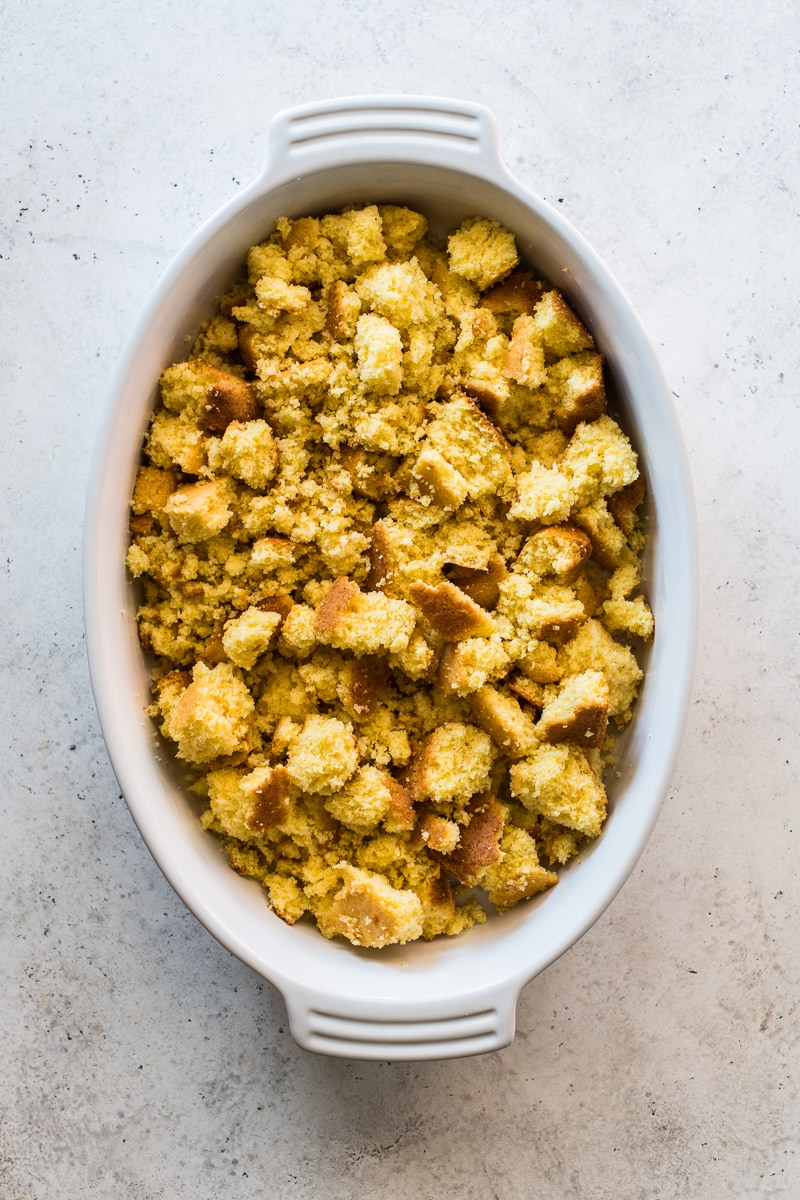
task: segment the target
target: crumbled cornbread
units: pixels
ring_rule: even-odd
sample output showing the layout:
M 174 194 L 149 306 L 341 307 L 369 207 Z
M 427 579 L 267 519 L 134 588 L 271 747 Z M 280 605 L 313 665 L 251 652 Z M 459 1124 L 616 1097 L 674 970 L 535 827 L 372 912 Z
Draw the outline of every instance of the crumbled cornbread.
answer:
M 558 291 L 520 266 L 515 237 L 494 219 L 470 217 L 441 244 L 429 237 L 426 217 L 399 205 L 368 205 L 321 217 L 280 218 L 273 233 L 248 252 L 246 271 L 198 335 L 191 357 L 164 370 L 132 501 L 128 566 L 143 590 L 138 616 L 141 643 L 156 656 L 151 714 L 186 766 L 191 787 L 208 801 L 202 825 L 220 837 L 234 869 L 262 883 L 274 911 L 290 924 L 309 914 L 324 935 L 372 948 L 463 931 L 486 917 L 477 888 L 501 911 L 556 884 L 560 867 L 600 833 L 608 805 L 601 774 L 615 735 L 630 719 L 643 674 L 627 638 L 652 639 L 655 623 L 641 589 L 643 479 L 629 438 L 608 413 L 603 363 L 592 337 Z

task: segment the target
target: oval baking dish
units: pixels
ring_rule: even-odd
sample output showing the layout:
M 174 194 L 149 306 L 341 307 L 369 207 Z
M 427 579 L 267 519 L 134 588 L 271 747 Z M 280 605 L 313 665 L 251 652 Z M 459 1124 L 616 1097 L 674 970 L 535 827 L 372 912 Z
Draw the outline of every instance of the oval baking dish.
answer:
M 522 987 L 577 940 L 606 908 L 631 871 L 652 829 L 675 760 L 691 684 L 696 622 L 696 557 L 690 481 L 672 402 L 653 350 L 626 297 L 596 254 L 564 219 L 511 176 L 499 159 L 493 118 L 486 108 L 460 101 L 405 97 L 365 97 L 305 106 L 279 114 L 271 124 L 266 171 L 195 234 L 167 271 L 137 324 L 110 390 L 91 474 L 85 529 L 85 617 L 90 668 L 97 706 L 110 758 L 134 819 L 160 868 L 190 909 L 221 943 L 275 985 L 285 998 L 294 1039 L 310 1050 L 353 1058 L 414 1059 L 455 1057 L 499 1049 L 513 1038 L 517 997 Z M 158 378 L 164 366 L 185 357 L 193 335 L 242 266 L 248 247 L 269 235 L 277 217 L 330 212 L 348 203 L 400 203 L 422 211 L 441 233 L 476 213 L 496 218 L 514 232 L 524 262 L 562 291 L 587 324 L 605 358 L 613 403 L 640 456 L 648 487 L 646 589 L 656 620 L 655 640 L 644 661 L 646 676 L 632 722 L 618 744 L 618 772 L 608 783 L 610 811 L 602 836 L 562 870 L 558 886 L 458 937 L 369 952 L 323 938 L 310 924 L 285 925 L 270 909 L 260 886 L 233 873 L 216 839 L 202 829 L 177 767 L 160 749 L 155 726 L 145 714 L 151 680 L 135 624 L 136 594 L 125 570 L 130 497 L 145 429 L 156 400 Z

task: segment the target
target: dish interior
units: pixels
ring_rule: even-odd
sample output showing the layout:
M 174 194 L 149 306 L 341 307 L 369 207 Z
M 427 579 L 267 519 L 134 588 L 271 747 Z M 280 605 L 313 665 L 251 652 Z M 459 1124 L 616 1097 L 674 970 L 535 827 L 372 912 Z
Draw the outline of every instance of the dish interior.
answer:
M 683 500 L 669 471 L 675 436 L 658 367 L 630 306 L 590 248 L 552 211 L 508 177 L 508 188 L 452 169 L 380 163 L 330 169 L 265 191 L 265 181 L 253 187 L 201 230 L 175 263 L 135 334 L 119 379 L 119 399 L 105 436 L 106 461 L 95 515 L 97 603 L 114 613 L 104 622 L 95 656 L 116 664 L 95 681 L 102 723 L 117 775 L 135 819 L 157 862 L 189 907 L 229 949 L 276 983 L 337 976 L 344 955 L 348 961 L 345 986 L 361 997 L 412 997 L 425 975 L 426 990 L 444 994 L 476 989 L 476 953 L 480 950 L 480 976 L 493 980 L 530 978 L 567 948 L 599 915 L 627 877 L 652 827 L 668 769 L 654 731 L 664 728 L 675 738 L 676 718 L 669 682 L 676 672 L 675 649 L 692 643 L 684 605 L 669 606 L 670 575 L 683 561 L 666 540 L 659 546 L 661 525 L 681 523 Z M 124 571 L 129 499 L 161 370 L 186 355 L 202 321 L 214 312 L 219 296 L 241 271 L 248 247 L 270 234 L 277 216 L 319 215 L 351 203 L 402 203 L 426 213 L 434 233 L 443 234 L 476 213 L 493 216 L 514 231 L 524 263 L 563 292 L 594 336 L 606 362 L 613 408 L 637 449 L 648 482 L 647 535 L 644 587 L 657 620 L 654 645 L 638 656 L 646 674 L 631 724 L 618 742 L 618 773 L 608 771 L 609 816 L 602 835 L 561 871 L 560 882 L 549 891 L 457 937 L 370 952 L 323 938 L 310 923 L 289 927 L 270 911 L 263 889 L 233 873 L 216 839 L 202 830 L 197 819 L 200 808 L 183 788 L 180 769 L 143 710 L 149 702 L 149 665 L 138 644 L 135 621 L 137 593 Z

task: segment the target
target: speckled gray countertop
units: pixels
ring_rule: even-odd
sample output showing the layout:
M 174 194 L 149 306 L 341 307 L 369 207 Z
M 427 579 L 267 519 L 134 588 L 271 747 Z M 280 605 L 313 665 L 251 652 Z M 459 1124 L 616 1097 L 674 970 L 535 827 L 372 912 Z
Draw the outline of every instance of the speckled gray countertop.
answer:
M 472 1200 L 795 1197 L 800 1196 L 798 798 L 798 599 L 800 580 L 798 143 L 800 15 L 791 0 L 546 5 L 513 0 L 496 9 L 470 1 L 420 4 L 240 1 L 234 6 L 85 1 L 37 7 L 9 0 L 4 11 L 2 242 L 2 697 L 2 994 L 0 998 L 0 1196 L 6 1199 L 273 1197 L 418 1199 L 447 1193 Z M 309 1056 L 291 1042 L 280 996 L 214 942 L 169 889 L 136 832 L 106 758 L 88 681 L 81 617 L 80 552 L 83 500 L 95 430 L 107 382 L 133 322 L 163 268 L 198 223 L 261 169 L 268 119 L 287 104 L 334 95 L 394 91 L 467 96 L 494 109 L 508 166 L 577 224 L 623 283 L 660 351 L 682 421 L 695 479 L 703 567 L 698 675 L 682 751 L 657 831 L 623 892 L 581 942 L 523 991 L 514 1045 L 486 1058 L 427 1064 L 357 1064 Z

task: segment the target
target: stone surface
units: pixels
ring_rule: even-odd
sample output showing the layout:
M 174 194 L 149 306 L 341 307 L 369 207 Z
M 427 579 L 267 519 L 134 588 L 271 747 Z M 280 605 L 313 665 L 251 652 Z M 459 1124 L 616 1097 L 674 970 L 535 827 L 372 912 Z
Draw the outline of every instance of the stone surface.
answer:
M 243 1197 L 418 1199 L 445 1191 L 467 1199 L 796 1197 L 800 1059 L 798 907 L 798 441 L 798 12 L 788 0 L 643 5 L 634 0 L 552 6 L 509 0 L 501 12 L 468 0 L 430 6 L 309 0 L 288 10 L 274 1 L 125 6 L 90 0 L 36 7 L 9 0 L 4 9 L 1 247 L 3 416 L 0 733 L 4 758 L 0 1031 L 0 1194 L 9 1200 Z M 335 95 L 390 91 L 466 95 L 494 108 L 508 166 L 577 225 L 621 279 L 660 351 L 687 438 L 696 487 L 703 570 L 700 644 L 695 691 L 681 756 L 656 834 L 623 892 L 581 942 L 523 991 L 515 1044 L 492 1057 L 439 1064 L 358 1064 L 312 1057 L 292 1043 L 279 995 L 221 948 L 185 910 L 150 859 L 114 783 L 91 698 L 82 634 L 80 566 L 82 507 L 92 445 L 107 382 L 133 322 L 163 267 L 196 225 L 261 168 L 269 117 L 288 104 Z

